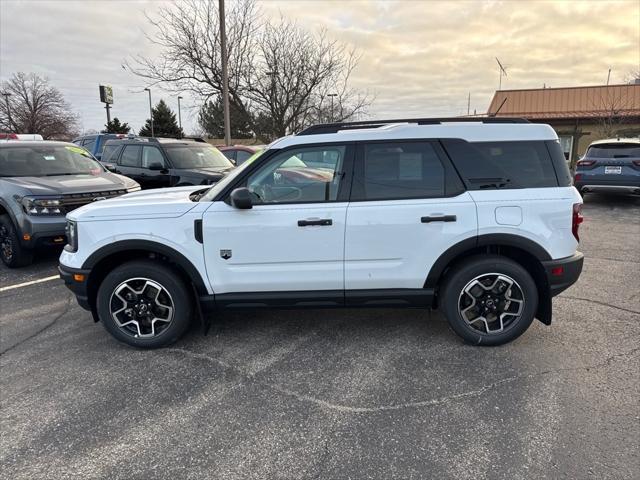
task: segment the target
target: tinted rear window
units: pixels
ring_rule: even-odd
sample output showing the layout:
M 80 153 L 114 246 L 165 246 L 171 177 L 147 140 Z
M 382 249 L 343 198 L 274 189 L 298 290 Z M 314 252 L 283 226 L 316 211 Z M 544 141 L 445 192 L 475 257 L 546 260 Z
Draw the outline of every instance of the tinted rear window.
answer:
M 561 184 L 570 184 L 567 166 L 560 151 L 561 161 L 554 169 L 554 163 L 550 150 L 545 141 L 484 142 L 477 142 L 471 143 L 460 140 L 443 140 L 442 142 L 469 190 L 476 190 L 498 188 L 530 188 L 555 187 L 559 186 L 556 168 L 561 169 L 562 180 Z
M 586 157 L 593 158 L 640 158 L 640 145 L 636 144 L 631 144 L 618 143 L 614 144 L 601 144 L 590 146 L 586 154 Z

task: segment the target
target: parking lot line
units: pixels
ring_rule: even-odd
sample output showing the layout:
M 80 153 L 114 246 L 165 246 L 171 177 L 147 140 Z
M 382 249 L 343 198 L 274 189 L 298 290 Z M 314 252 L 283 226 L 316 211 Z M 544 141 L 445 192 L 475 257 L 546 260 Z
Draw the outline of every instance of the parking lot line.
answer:
M 55 275 L 53 276 L 47 277 L 39 279 L 18 284 L 6 286 L 4 287 L 0 287 L 0 292 L 2 292 L 10 290 L 24 287 L 53 280 L 57 279 L 61 279 L 59 275 Z

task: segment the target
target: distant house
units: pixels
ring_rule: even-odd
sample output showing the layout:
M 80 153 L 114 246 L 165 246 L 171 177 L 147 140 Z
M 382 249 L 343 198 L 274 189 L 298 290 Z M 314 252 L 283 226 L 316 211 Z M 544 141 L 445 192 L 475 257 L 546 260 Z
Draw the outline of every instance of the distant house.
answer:
M 597 139 L 640 135 L 640 84 L 621 85 L 513 90 L 496 90 L 487 113 L 491 116 L 521 117 L 537 123 L 548 123 L 555 129 L 559 137 L 567 159 L 573 164 L 584 153 L 590 142 Z

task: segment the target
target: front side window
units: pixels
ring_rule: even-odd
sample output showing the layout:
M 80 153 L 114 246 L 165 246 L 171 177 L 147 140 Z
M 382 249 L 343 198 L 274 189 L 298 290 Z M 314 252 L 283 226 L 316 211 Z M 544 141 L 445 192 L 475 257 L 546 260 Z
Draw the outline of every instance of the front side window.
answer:
M 141 167 L 140 157 L 141 149 L 142 147 L 138 145 L 126 145 L 120 159 L 120 165 L 127 167 Z
M 333 146 L 312 147 L 290 150 L 279 154 L 262 166 L 248 178 L 246 186 L 253 195 L 254 204 L 267 204 L 336 201 L 341 180 L 346 146 Z M 320 165 L 314 160 L 321 158 L 328 160 Z
M 44 146 L 10 147 L 0 149 L 0 177 L 33 176 L 48 176 L 86 174 L 97 175 L 104 172 L 103 168 L 84 148 L 76 146 Z
M 207 168 L 232 168 L 233 164 L 217 149 L 211 146 L 193 145 L 185 146 L 171 146 L 166 148 L 166 152 L 175 168 L 180 169 Z
M 388 200 L 441 197 L 445 195 L 445 170 L 433 146 L 428 142 L 410 142 L 406 143 L 385 143 L 364 145 L 363 152 L 363 157 L 357 166 L 354 176 L 354 190 L 351 199 L 358 200 Z
M 113 163 L 117 157 L 117 153 L 119 150 L 120 146 L 118 145 L 105 145 L 104 149 L 102 154 L 101 161 L 106 162 L 111 162 Z
M 148 168 L 152 165 L 156 164 L 164 168 L 165 166 L 165 162 L 163 156 L 161 152 L 158 148 L 154 147 L 150 147 L 144 146 L 142 153 L 142 168 Z

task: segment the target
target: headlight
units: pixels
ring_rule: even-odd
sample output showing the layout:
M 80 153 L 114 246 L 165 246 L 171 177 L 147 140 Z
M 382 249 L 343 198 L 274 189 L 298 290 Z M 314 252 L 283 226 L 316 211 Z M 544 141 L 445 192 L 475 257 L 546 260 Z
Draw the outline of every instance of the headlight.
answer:
M 52 198 L 45 199 L 34 197 L 23 197 L 21 201 L 24 210 L 28 215 L 41 216 L 50 216 L 65 215 L 65 210 L 60 199 Z
M 136 192 L 141 190 L 141 189 L 140 185 L 137 185 L 127 188 L 127 193 Z
M 65 231 L 67 239 L 67 244 L 64 249 L 71 252 L 76 252 L 78 248 L 78 244 L 77 223 L 74 221 L 67 221 L 67 224 L 65 228 Z

